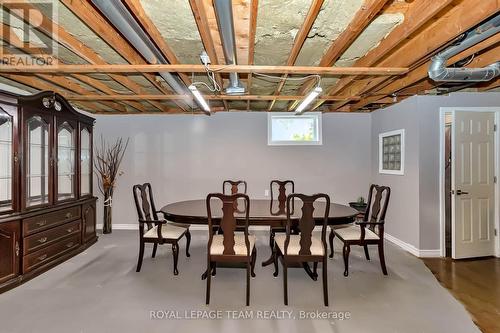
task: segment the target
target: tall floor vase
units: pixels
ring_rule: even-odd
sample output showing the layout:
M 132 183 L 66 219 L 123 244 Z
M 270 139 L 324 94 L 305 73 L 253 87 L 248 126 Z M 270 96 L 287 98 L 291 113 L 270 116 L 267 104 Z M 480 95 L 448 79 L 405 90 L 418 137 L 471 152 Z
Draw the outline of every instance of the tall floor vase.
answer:
M 103 234 L 108 234 L 112 232 L 112 203 L 113 191 L 113 187 L 110 187 L 110 188 L 104 191 L 104 200 L 103 227 Z

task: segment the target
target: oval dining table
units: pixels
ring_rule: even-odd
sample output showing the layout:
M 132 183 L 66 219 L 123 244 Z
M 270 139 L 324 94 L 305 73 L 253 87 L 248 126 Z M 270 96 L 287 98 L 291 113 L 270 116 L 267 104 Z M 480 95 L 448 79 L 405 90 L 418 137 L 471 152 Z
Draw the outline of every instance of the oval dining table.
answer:
M 287 219 L 286 203 L 275 200 L 274 201 L 263 199 L 250 199 L 249 218 L 249 224 L 253 226 L 262 226 L 285 227 Z M 198 199 L 175 202 L 166 205 L 160 209 L 167 220 L 177 223 L 204 225 L 208 224 L 206 201 L 205 199 Z M 331 202 L 327 221 L 328 225 L 340 225 L 352 223 L 359 212 L 348 206 Z M 326 202 L 316 201 L 314 204 L 314 210 L 313 215 L 317 225 L 321 225 L 323 221 Z M 215 199 L 211 204 L 212 212 L 212 221 L 214 225 L 218 224 L 222 215 L 222 204 L 220 200 Z M 293 201 L 291 205 L 290 219 L 294 224 L 301 218 L 302 201 Z M 245 216 L 245 212 L 241 209 L 237 209 L 235 213 L 236 223 L 243 225 Z M 303 267 L 311 278 L 317 280 L 317 275 L 312 272 L 308 264 L 304 263 Z M 264 267 L 274 262 L 272 257 L 262 263 Z M 207 273 L 206 271 L 201 278 L 205 278 Z M 237 206 L 243 208 L 243 202 Z

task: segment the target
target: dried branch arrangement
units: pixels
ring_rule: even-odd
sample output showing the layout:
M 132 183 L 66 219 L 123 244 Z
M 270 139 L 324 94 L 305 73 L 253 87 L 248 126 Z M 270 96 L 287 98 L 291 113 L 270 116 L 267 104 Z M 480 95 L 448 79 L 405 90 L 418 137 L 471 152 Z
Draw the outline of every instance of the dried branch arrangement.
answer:
M 118 177 L 123 174 L 119 169 L 129 142 L 129 138 L 124 142 L 122 138 L 117 139 L 116 143 L 110 144 L 105 141 L 101 134 L 100 145 L 95 148 L 94 166 L 98 175 L 98 187 L 104 197 L 104 199 L 103 233 L 111 233 L 111 212 L 113 192 Z

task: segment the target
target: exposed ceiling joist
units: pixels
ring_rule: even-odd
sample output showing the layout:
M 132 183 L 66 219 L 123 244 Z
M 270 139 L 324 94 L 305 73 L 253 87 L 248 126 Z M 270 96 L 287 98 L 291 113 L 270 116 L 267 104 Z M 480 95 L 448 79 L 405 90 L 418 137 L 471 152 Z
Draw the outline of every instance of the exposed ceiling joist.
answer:
M 347 27 L 331 45 L 327 51 L 325 52 L 320 61 L 319 66 L 324 66 L 326 67 L 333 66 L 341 56 L 352 44 L 361 33 L 372 21 L 388 1 L 389 0 L 367 0 L 365 4 L 361 8 L 355 15 L 354 18 Z M 314 80 L 309 80 L 303 84 L 298 94 L 304 94 L 312 88 L 314 84 Z M 295 101 L 290 107 L 291 110 L 297 105 L 299 101 Z
M 120 64 L 116 65 L 64 65 L 54 66 L 24 65 L 20 64 L 18 65 L 5 65 L 0 68 L 0 72 L 19 73 L 51 73 L 55 74 L 92 73 L 128 73 L 130 74 L 160 72 L 193 73 L 202 73 L 206 71 L 204 65 L 180 64 L 144 64 L 124 65 Z M 408 72 L 408 68 L 404 67 L 328 67 L 306 66 L 272 66 L 250 65 L 212 65 L 211 70 L 220 73 L 254 73 L 277 74 L 292 74 L 305 75 L 312 74 L 337 76 L 340 75 L 357 75 L 384 76 L 401 75 Z
M 400 79 L 392 82 L 379 91 L 375 92 L 373 96 L 368 96 L 352 106 L 351 110 L 355 111 L 373 102 L 384 95 L 389 95 L 427 78 L 427 72 L 430 62 L 426 62 L 415 69 Z M 450 59 L 451 63 L 457 62 L 466 58 L 473 54 L 480 52 L 486 49 L 487 51 L 475 57 L 475 59 L 466 67 L 481 67 L 486 66 L 498 60 L 498 54 L 500 54 L 500 46 L 492 47 L 492 46 L 500 44 L 500 35 L 495 35 L 473 47 L 462 52 Z
M 189 0 L 189 1 L 202 42 L 206 52 L 210 58 L 212 64 L 215 65 L 219 64 L 217 54 L 215 50 L 215 45 L 210 30 L 204 1 L 199 0 Z M 216 76 L 216 80 L 219 86 L 223 87 L 223 81 L 221 75 L 218 73 Z M 229 108 L 226 102 L 224 100 L 224 105 L 227 111 Z
M 54 38 L 59 43 L 63 45 L 83 59 L 91 64 L 104 65 L 108 64 L 96 52 L 69 33 L 64 29 L 49 18 L 44 16 L 40 24 L 35 28 L 50 37 Z M 122 75 L 110 74 L 110 77 L 127 89 L 135 93 L 142 94 L 146 92 L 141 86 L 130 79 Z M 16 6 L 26 11 L 36 11 L 36 8 L 24 0 L 16 1 Z M 2 3 L 6 8 L 10 8 L 10 3 Z M 139 108 L 142 112 L 140 105 L 136 105 L 135 108 Z
M 412 2 L 406 13 L 404 22 L 395 28 L 385 39 L 381 41 L 379 45 L 364 56 L 355 62 L 355 66 L 371 66 L 375 65 L 387 55 L 392 52 L 402 43 L 406 41 L 408 37 L 422 27 L 447 6 L 451 4 L 455 0 L 421 0 Z M 352 82 L 356 82 L 356 77 L 345 77 L 338 81 L 334 86 L 327 90 L 327 94 L 336 94 L 341 91 Z M 323 104 L 318 102 L 313 109 Z M 412 43 L 412 40 L 408 40 L 408 43 Z
M 67 95 L 66 97 L 70 100 L 92 100 L 96 101 L 113 100 L 117 101 L 140 100 L 186 100 L 192 97 L 189 95 L 178 95 L 174 94 L 170 95 L 124 95 L 120 94 L 108 95 L 101 95 L 91 94 L 89 95 Z M 261 95 L 204 95 L 204 98 L 208 100 L 247 100 L 266 101 L 275 99 L 280 100 L 293 100 L 299 98 L 303 98 L 304 96 L 291 95 L 293 96 L 281 95 L 277 96 L 271 95 L 267 96 Z M 330 101 L 346 100 L 353 101 L 361 100 L 359 96 L 329 96 L 320 98 L 321 100 Z
M 152 40 L 158 47 L 169 63 L 174 64 L 178 64 L 180 63 L 177 57 L 174 52 L 167 43 L 160 33 L 157 28 L 148 16 L 145 11 L 139 0 L 124 0 L 125 4 L 129 7 L 130 11 L 132 14 L 144 29 L 147 34 L 149 35 Z M 192 84 L 188 76 L 184 74 L 179 75 L 183 82 L 187 85 Z
M 248 61 L 248 65 L 254 65 L 255 45 L 256 29 L 257 25 L 258 5 L 258 0 L 250 0 L 251 2 L 250 10 L 249 29 L 249 34 Z M 247 90 L 251 95 L 252 91 L 252 74 L 249 72 L 247 82 Z M 247 111 L 251 110 L 250 109 L 250 99 L 247 103 Z
M 293 66 L 312 27 L 320 11 L 323 4 L 324 0 L 314 0 L 311 5 L 303 23 L 296 36 L 293 45 L 286 63 L 287 66 Z M 279 95 L 281 92 L 286 82 L 287 75 L 285 74 L 281 79 L 276 90 L 275 91 L 274 95 Z M 271 111 L 274 105 L 276 100 L 273 100 L 268 107 L 268 111 Z
M 58 85 L 51 83 L 36 76 L 30 75 L 1 74 L 1 76 L 13 81 L 14 81 L 41 91 L 54 91 L 64 96 L 68 95 L 68 90 L 62 88 Z M 80 105 L 84 109 L 90 111 L 97 111 L 101 109 L 99 105 L 93 102 L 88 102 L 80 101 L 74 104 Z
M 457 37 L 462 33 L 477 25 L 487 17 L 494 14 L 499 10 L 497 0 L 483 0 L 480 9 L 473 11 L 473 7 L 478 7 L 469 2 L 463 1 L 452 8 L 436 21 L 429 25 L 422 31 L 408 42 L 390 55 L 378 63 L 383 66 L 389 63 L 393 64 L 410 66 L 424 59 L 429 58 L 436 50 L 445 45 Z M 383 83 L 385 80 L 373 79 L 375 80 L 357 81 L 348 89 L 349 93 L 358 94 L 370 90 Z
M 60 0 L 66 7 L 82 20 L 86 23 L 86 25 L 116 51 L 116 52 L 130 63 L 135 64 L 143 64 L 146 62 L 139 54 L 114 28 L 111 24 L 104 19 L 101 14 L 96 11 L 89 2 L 81 0 Z M 161 85 L 154 75 L 150 74 L 144 74 L 145 78 L 157 89 L 161 92 L 166 93 L 170 93 L 170 91 Z M 163 111 L 166 107 L 156 102 L 151 102 L 154 106 Z M 178 105 L 180 108 L 184 108 L 182 106 Z
M 10 44 L 14 46 L 26 54 L 35 56 L 39 55 L 43 55 L 50 56 L 56 62 L 55 65 L 61 64 L 60 60 L 52 55 L 47 55 L 45 51 L 39 48 L 30 47 L 26 47 L 19 38 L 12 30 L 10 26 L 8 26 L 3 23 L 0 28 L 1 28 L 2 34 L 1 38 L 2 38 L 5 44 Z M 73 74 L 72 77 L 86 84 L 91 87 L 96 89 L 106 94 L 111 94 L 116 93 L 105 84 L 98 80 L 85 75 L 79 74 Z M 140 111 L 145 111 L 144 107 L 140 103 L 132 101 L 126 103 Z M 5 49 L 4 54 L 8 54 L 11 52 L 6 50 Z M 119 109 L 124 111 L 123 107 L 117 105 Z

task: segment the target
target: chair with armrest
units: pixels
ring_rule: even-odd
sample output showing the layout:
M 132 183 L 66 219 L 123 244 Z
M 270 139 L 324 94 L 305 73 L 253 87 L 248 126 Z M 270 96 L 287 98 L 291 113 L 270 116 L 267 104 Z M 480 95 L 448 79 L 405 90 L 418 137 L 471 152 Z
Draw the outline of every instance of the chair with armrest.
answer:
M 186 256 L 190 258 L 189 250 L 191 235 L 189 229 L 189 225 L 181 225 L 159 218 L 154 202 L 152 188 L 150 183 L 133 185 L 133 195 L 138 215 L 139 227 L 139 240 L 140 242 L 138 262 L 136 271 L 140 272 L 143 260 L 145 243 L 153 243 L 152 259 L 156 254 L 158 244 L 172 244 L 172 248 L 174 263 L 174 275 L 178 275 L 178 267 L 177 269 L 179 247 L 178 242 L 184 235 L 186 238 Z
M 366 259 L 370 260 L 368 249 L 368 245 L 377 245 L 378 249 L 381 268 L 384 275 L 388 275 L 386 267 L 384 252 L 384 231 L 385 217 L 390 197 L 390 187 L 376 185 L 372 184 L 370 187 L 367 205 L 363 220 L 355 222 L 355 225 L 344 228 L 333 230 L 334 235 L 338 237 L 343 243 L 343 254 L 345 270 L 343 275 L 347 277 L 349 273 L 349 261 L 350 245 L 356 245 L 363 246 Z M 333 255 L 333 246 L 332 248 L 332 257 Z

